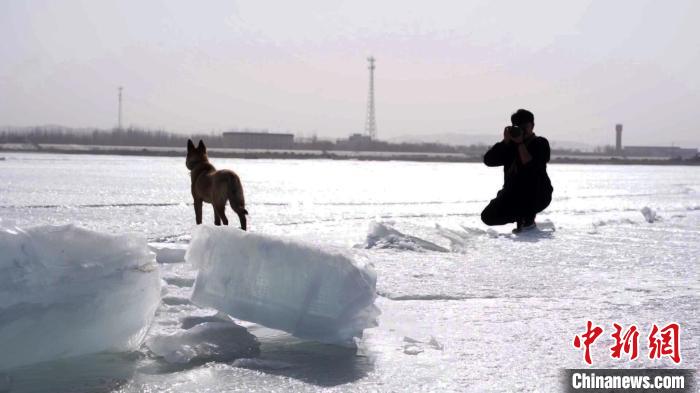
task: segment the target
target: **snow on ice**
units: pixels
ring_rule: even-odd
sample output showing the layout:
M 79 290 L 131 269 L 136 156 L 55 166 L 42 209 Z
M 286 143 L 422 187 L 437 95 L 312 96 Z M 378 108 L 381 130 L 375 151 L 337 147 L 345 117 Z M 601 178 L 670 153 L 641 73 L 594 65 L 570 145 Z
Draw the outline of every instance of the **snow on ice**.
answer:
M 357 263 L 347 256 L 290 240 L 242 231 L 232 227 L 218 227 L 203 225 L 196 229 L 186 256 L 188 262 L 199 268 L 192 299 L 195 304 L 214 308 L 237 318 L 288 332 L 298 337 L 342 345 L 353 345 L 355 337 L 361 337 L 364 329 L 375 326 L 379 310 L 374 306 L 376 277 L 371 267 Z
M 160 279 L 153 253 L 149 251 L 145 238 L 134 234 L 116 235 L 102 234 L 70 225 L 58 226 L 41 226 L 25 229 L 16 228 L 0 222 L 0 335 L 0 370 L 60 358 L 104 351 L 124 351 L 137 349 L 145 335 L 160 301 Z

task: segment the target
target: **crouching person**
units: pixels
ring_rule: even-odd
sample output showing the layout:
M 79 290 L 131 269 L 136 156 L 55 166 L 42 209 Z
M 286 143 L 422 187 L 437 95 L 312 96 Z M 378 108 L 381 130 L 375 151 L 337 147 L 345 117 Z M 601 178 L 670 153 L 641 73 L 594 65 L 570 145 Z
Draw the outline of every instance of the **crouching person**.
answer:
M 504 183 L 502 188 L 481 213 L 481 219 L 487 225 L 503 225 L 509 223 L 516 223 L 515 233 L 536 228 L 535 221 L 535 216 L 550 204 L 553 190 L 551 183 L 546 170 L 546 165 L 550 158 L 550 150 L 548 140 L 534 134 L 534 115 L 526 110 L 520 109 L 511 116 L 512 125 L 505 128 L 503 134 L 503 140 L 491 147 L 484 157 L 484 163 L 489 167 L 503 166 L 504 172 Z

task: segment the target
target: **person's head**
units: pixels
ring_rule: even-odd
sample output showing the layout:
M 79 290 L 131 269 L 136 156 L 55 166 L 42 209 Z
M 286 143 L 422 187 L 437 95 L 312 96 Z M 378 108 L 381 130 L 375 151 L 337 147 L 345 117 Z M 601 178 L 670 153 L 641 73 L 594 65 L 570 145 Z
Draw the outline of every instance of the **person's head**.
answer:
M 534 117 L 533 113 L 527 110 L 523 109 L 519 109 L 511 115 L 511 119 L 512 125 L 517 126 L 523 129 L 525 135 L 532 134 L 534 127 Z

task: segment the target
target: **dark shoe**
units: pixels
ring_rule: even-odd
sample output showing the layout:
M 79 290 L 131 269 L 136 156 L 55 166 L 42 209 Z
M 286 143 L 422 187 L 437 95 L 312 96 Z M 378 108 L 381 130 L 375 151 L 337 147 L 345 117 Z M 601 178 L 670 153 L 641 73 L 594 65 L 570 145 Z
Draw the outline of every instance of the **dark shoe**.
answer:
M 512 233 L 516 234 L 532 230 L 537 228 L 536 224 L 535 223 L 534 218 L 530 218 L 532 219 L 522 220 L 518 220 L 516 228 L 512 230 Z
M 521 232 L 523 227 L 523 221 L 520 219 L 518 219 L 516 223 L 517 227 L 512 230 L 512 233 L 516 234 Z
M 522 227 L 526 227 L 535 225 L 535 215 L 523 219 L 522 226 Z

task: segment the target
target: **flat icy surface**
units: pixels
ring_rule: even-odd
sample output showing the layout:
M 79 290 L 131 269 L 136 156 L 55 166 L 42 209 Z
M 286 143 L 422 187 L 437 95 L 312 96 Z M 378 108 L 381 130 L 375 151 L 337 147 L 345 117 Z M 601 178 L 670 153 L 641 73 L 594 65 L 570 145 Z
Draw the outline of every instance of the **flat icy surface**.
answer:
M 594 367 L 676 367 L 669 359 L 648 360 L 647 336 L 652 323 L 680 322 L 682 368 L 698 368 L 700 334 L 698 256 L 700 252 L 700 167 L 550 165 L 549 171 L 555 190 L 553 204 L 536 221 L 553 223 L 557 231 L 546 228 L 535 234 L 516 237 L 510 234 L 511 225 L 489 229 L 479 221 L 479 212 L 502 184 L 502 171 L 476 164 L 212 159 L 216 167 L 234 169 L 243 179 L 248 205 L 250 230 L 347 248 L 355 257 L 373 261 L 377 274 L 378 306 L 382 311 L 377 328 L 366 330 L 358 351 L 302 341 L 289 335 L 237 320 L 260 341 L 259 356 L 207 362 L 205 353 L 193 354 L 203 362 L 180 364 L 157 358 L 146 348 L 131 354 L 104 354 L 32 366 L 0 373 L 0 390 L 8 386 L 15 391 L 219 392 L 224 391 L 560 391 L 560 368 L 584 367 L 583 353 L 572 347 L 573 336 L 583 333 L 587 318 L 606 329 L 592 348 Z M 70 223 L 104 231 L 140 231 L 155 243 L 187 243 L 194 221 L 184 159 L 139 157 L 3 154 L 7 159 L 0 162 L 0 217 L 22 226 L 44 223 Z M 164 280 L 163 301 L 148 337 L 182 332 L 183 318 L 212 316 L 216 312 L 195 307 L 188 301 L 195 273 L 190 266 L 175 261 L 181 250 L 164 255 L 161 274 Z M 640 332 L 640 357 L 636 361 L 614 360 L 609 357 L 613 322 L 638 325 Z M 205 221 L 214 221 L 210 206 L 205 206 Z

